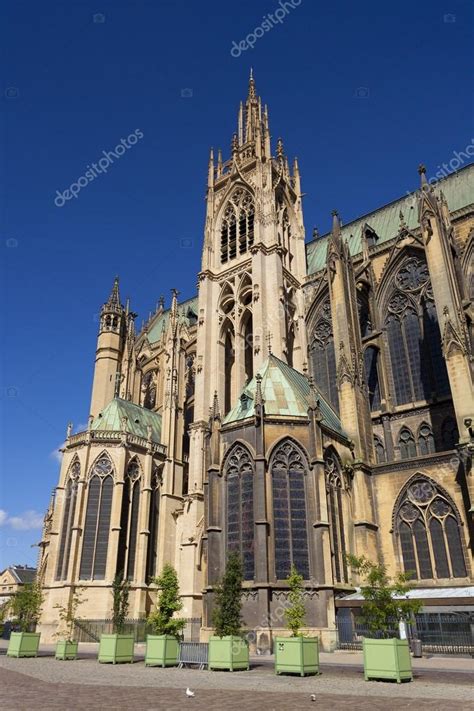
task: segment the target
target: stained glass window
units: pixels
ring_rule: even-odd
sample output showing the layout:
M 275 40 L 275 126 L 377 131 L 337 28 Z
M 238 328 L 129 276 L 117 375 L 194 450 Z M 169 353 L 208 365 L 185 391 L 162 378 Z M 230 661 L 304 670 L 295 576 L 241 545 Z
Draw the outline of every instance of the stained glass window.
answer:
M 152 488 L 150 496 L 150 506 L 148 524 L 149 533 L 148 542 L 146 570 L 147 570 L 147 580 L 155 576 L 158 571 L 157 561 L 158 547 L 158 531 L 161 488 L 161 470 L 156 466 L 153 471 L 151 484 Z
M 410 571 L 415 579 L 450 578 L 465 577 L 467 574 L 459 523 L 454 507 L 447 495 L 428 479 L 420 477 L 407 486 L 399 504 L 396 522 L 405 573 Z
M 67 579 L 72 536 L 72 531 L 76 509 L 77 489 L 77 483 L 80 476 L 80 464 L 78 459 L 74 459 L 68 473 L 66 486 L 64 492 L 64 505 L 60 538 L 56 576 L 56 580 L 63 580 Z
M 254 522 L 253 489 L 254 470 L 253 462 L 248 451 L 240 445 L 235 445 L 227 459 L 225 469 L 226 489 L 227 527 L 227 550 L 238 552 L 242 561 L 244 580 L 252 580 L 254 576 Z
M 405 427 L 401 429 L 398 442 L 400 450 L 400 455 L 401 459 L 408 459 L 416 457 L 417 453 L 415 440 L 413 434 L 409 428 Z
M 341 472 L 339 460 L 334 452 L 329 451 L 325 455 L 325 471 L 326 493 L 330 531 L 332 562 L 334 580 L 337 582 L 348 582 L 347 564 L 345 558 L 346 552 L 344 522 L 343 499 L 343 480 Z
M 113 491 L 114 485 L 112 464 L 107 455 L 101 455 L 92 468 L 88 484 L 88 499 L 86 513 L 80 571 L 80 578 L 101 580 L 105 579 Z
M 123 490 L 119 544 L 117 563 L 117 574 L 125 574 L 126 579 L 133 580 L 135 572 L 135 562 L 137 541 L 139 508 L 140 496 L 140 480 L 141 472 L 139 464 L 135 456 L 130 462 L 127 468 Z
M 431 426 L 423 422 L 419 429 L 418 436 L 418 449 L 420 455 L 425 455 L 430 454 L 435 452 L 435 445 L 433 433 L 431 428 Z
M 332 327 L 330 321 L 330 312 L 329 301 L 322 308 L 322 317 L 317 323 L 313 333 L 313 338 L 310 347 L 310 352 L 312 363 L 313 376 L 317 385 L 321 392 L 337 411 L 339 408 L 337 386 L 336 361 Z
M 275 555 L 275 573 L 278 580 L 287 578 L 293 564 L 304 579 L 310 579 L 305 486 L 305 476 L 308 466 L 306 458 L 300 449 L 291 441 L 286 440 L 280 444 L 272 455 L 271 464 Z
M 389 301 L 386 327 L 395 392 L 395 401 L 398 405 L 419 400 L 431 400 L 435 397 L 442 397 L 450 394 L 449 383 L 445 362 L 442 355 L 441 336 L 426 263 L 417 257 L 409 257 L 402 266 L 395 277 L 396 290 Z
M 370 300 L 368 287 L 365 284 L 358 286 L 357 300 L 361 337 L 364 338 L 372 333 L 372 321 L 370 307 Z

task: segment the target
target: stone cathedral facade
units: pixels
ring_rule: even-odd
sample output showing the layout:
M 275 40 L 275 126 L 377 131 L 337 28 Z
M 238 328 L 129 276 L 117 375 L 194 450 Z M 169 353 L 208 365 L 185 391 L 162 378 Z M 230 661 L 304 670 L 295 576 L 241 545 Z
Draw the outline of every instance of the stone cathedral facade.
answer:
M 44 640 L 54 629 L 56 603 L 65 601 L 77 585 L 87 588 L 81 616 L 92 620 L 111 617 L 111 582 L 118 572 L 131 582 L 130 618 L 144 618 L 153 604 L 156 589 L 149 581 L 169 561 L 178 569 L 186 618 L 202 618 L 201 639 L 210 634 L 215 587 L 223 573 L 228 551 L 240 552 L 244 571 L 243 615 L 246 628 L 255 631 L 257 645 L 264 652 L 284 625 L 281 611 L 287 596 L 286 578 L 293 563 L 305 579 L 308 630 L 317 632 L 328 650 L 335 640 L 335 600 L 354 590 L 343 554 L 351 552 L 385 562 L 391 572 L 410 569 L 419 588 L 451 588 L 472 585 L 474 407 L 473 390 L 474 298 L 474 165 L 467 166 L 432 186 L 420 167 L 421 189 L 344 226 L 335 212 L 331 233 L 305 241 L 300 174 L 297 161 L 290 165 L 281 139 L 272 149 L 267 107 L 263 107 L 251 76 L 247 100 L 241 104 L 229 158 L 210 155 L 202 258 L 196 297 L 180 303 L 175 290 L 168 309 L 162 301 L 138 333 L 135 329 L 135 314 L 121 301 L 118 279 L 101 311 L 88 429 L 75 434 L 68 428 L 58 485 L 45 519 L 40 570 L 46 598 L 42 622 Z

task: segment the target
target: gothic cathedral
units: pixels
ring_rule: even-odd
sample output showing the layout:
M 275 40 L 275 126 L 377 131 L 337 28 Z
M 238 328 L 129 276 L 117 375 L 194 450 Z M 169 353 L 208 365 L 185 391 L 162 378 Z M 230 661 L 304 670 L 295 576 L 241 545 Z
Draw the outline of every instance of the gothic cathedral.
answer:
M 474 302 L 474 163 L 431 186 L 420 166 L 421 189 L 344 226 L 335 211 L 331 233 L 305 241 L 300 174 L 296 159 L 291 168 L 281 138 L 272 153 L 268 110 L 262 105 L 251 75 L 247 100 L 241 104 L 229 158 L 209 156 L 207 203 L 198 296 L 181 304 L 174 290 L 169 308 L 162 302 L 139 333 L 135 331 L 135 314 L 121 302 L 118 279 L 101 311 L 88 429 L 75 434 L 68 428 L 59 481 L 45 519 L 39 570 L 46 598 L 41 627 L 45 641 L 55 629 L 55 604 L 66 601 L 78 585 L 88 589 L 81 618 L 109 619 L 112 605 L 111 584 L 117 572 L 131 580 L 130 618 L 145 618 L 153 605 L 156 588 L 150 581 L 167 561 L 178 569 L 185 617 L 200 619 L 201 640 L 210 635 L 215 586 L 222 576 L 228 551 L 239 551 L 244 570 L 243 617 L 261 652 L 270 649 L 272 636 L 284 626 L 281 611 L 289 592 L 285 581 L 293 563 L 304 578 L 308 631 L 319 634 L 324 648 L 334 648 L 336 601 L 353 590 L 345 558 L 346 551 L 385 562 L 391 573 L 410 569 L 420 590 L 472 585 L 474 407 L 473 388 Z

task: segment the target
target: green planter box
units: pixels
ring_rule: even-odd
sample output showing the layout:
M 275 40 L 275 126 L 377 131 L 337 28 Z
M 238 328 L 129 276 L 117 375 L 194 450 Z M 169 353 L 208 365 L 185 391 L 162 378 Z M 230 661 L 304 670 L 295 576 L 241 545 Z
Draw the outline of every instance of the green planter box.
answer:
M 298 674 L 301 676 L 312 674 L 319 674 L 319 638 L 315 637 L 299 637 L 276 637 L 274 642 L 275 670 L 275 674 L 286 673 Z
M 147 635 L 145 663 L 146 666 L 162 666 L 160 667 L 174 666 L 178 665 L 179 647 L 178 641 L 174 636 L 168 635 Z
M 221 637 L 214 636 L 209 639 L 208 658 L 208 669 L 223 669 L 232 671 L 242 669 L 249 669 L 249 650 L 247 642 L 240 637 L 236 636 L 227 636 Z
M 402 640 L 394 638 L 388 639 L 376 639 L 364 638 L 363 643 L 364 672 L 365 680 L 374 679 L 385 679 L 396 680 L 398 684 L 403 680 L 412 680 L 412 666 L 408 640 Z
M 102 634 L 100 641 L 98 661 L 101 663 L 132 663 L 134 658 L 134 635 L 112 634 Z
M 7 656 L 16 657 L 37 657 L 40 639 L 40 633 L 12 632 L 10 637 L 9 644 L 7 651 Z
M 78 649 L 78 642 L 71 641 L 67 640 L 61 640 L 57 642 L 56 647 L 55 658 L 58 660 L 73 660 L 77 659 Z

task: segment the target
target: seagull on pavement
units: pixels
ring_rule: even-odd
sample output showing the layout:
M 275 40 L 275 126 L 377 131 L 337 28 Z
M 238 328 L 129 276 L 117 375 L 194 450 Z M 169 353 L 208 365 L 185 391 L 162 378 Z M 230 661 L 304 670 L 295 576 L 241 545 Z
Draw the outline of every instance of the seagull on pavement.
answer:
M 194 697 L 195 695 L 193 691 L 189 689 L 189 686 L 186 690 L 186 696 L 189 698 Z

